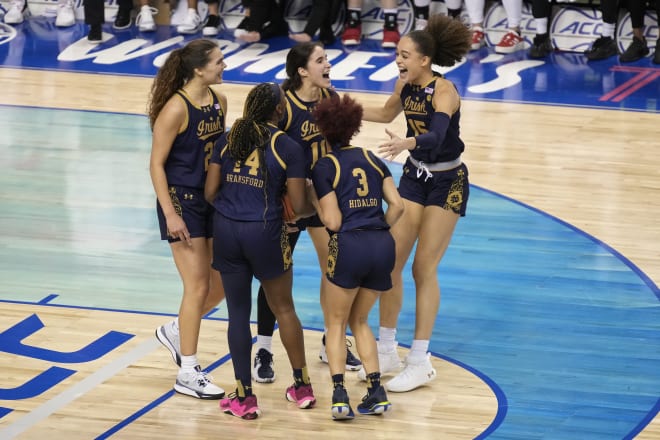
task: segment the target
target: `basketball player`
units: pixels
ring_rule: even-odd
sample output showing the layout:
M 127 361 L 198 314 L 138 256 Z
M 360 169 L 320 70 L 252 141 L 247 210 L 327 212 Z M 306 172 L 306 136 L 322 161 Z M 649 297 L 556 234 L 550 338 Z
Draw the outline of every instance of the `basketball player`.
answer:
M 183 282 L 183 293 L 178 319 L 157 329 L 156 336 L 170 351 L 180 367 L 174 387 L 177 392 L 203 399 L 221 399 L 225 391 L 212 383 L 210 379 L 200 368 L 196 353 L 202 316 L 225 297 L 219 273 L 211 269 L 212 247 L 212 207 L 206 202 L 203 192 L 208 163 L 214 142 L 224 132 L 227 101 L 216 85 L 221 83 L 225 64 L 223 55 L 216 42 L 199 38 L 172 52 L 158 72 L 152 85 L 148 112 L 153 133 L 150 172 L 157 199 L 157 212 L 162 240 L 169 241 L 174 261 Z
M 461 22 L 442 15 L 432 15 L 425 30 L 415 30 L 403 37 L 398 45 L 396 61 L 400 74 L 393 93 L 381 108 L 364 108 L 364 120 L 388 123 L 403 111 L 406 116 L 408 131 L 404 139 L 386 129 L 391 139 L 377 148 L 386 159 L 393 159 L 406 149 L 410 155 L 405 163 L 398 190 L 404 200 L 405 208 L 404 214 L 391 230 L 396 244 L 396 264 L 392 275 L 394 288 L 380 297 L 379 361 L 382 374 L 398 370 L 400 363 L 396 348 L 396 327 L 403 296 L 402 271 L 416 241 L 417 243 L 413 266 L 416 294 L 415 336 L 403 370 L 386 384 L 387 390 L 395 392 L 409 391 L 432 380 L 436 375 L 427 352 L 439 305 L 440 291 L 437 276 L 437 268 L 448 246 L 459 217 L 465 215 L 469 192 L 467 168 L 460 158 L 465 146 L 459 136 L 460 97 L 454 85 L 432 70 L 432 64 L 451 66 L 470 50 L 470 32 Z M 364 380 L 366 373 L 363 368 L 357 375 Z
M 395 243 L 388 229 L 403 215 L 404 206 L 389 170 L 384 163 L 370 151 L 349 145 L 352 137 L 359 131 L 363 108 L 347 95 L 340 99 L 336 94 L 319 102 L 312 113 L 321 132 L 333 150 L 317 161 L 313 169 L 313 182 L 316 195 L 313 200 L 321 219 L 331 233 L 328 248 L 329 256 L 325 273 L 328 283 L 321 303 L 327 328 L 326 348 L 333 385 L 332 416 L 334 420 L 353 419 L 353 413 L 344 384 L 344 367 L 346 355 L 344 341 L 347 323 L 351 327 L 364 368 L 367 372 L 367 393 L 357 408 L 361 414 L 383 414 L 391 405 L 381 384 L 376 342 L 368 322 L 368 314 L 381 293 L 392 288 L 391 274 L 395 261 Z M 383 198 L 387 203 L 387 211 L 383 214 Z
M 304 153 L 301 147 L 275 125 L 285 111 L 284 93 L 276 83 L 263 83 L 254 87 L 247 96 L 243 116 L 236 121 L 229 132 L 221 137 L 214 147 L 205 188 L 206 199 L 215 206 L 213 267 L 220 271 L 226 290 L 226 300 L 229 314 L 228 339 L 237 386 L 236 393 L 220 401 L 220 407 L 224 412 L 246 419 L 254 419 L 261 413 L 252 390 L 250 361 L 252 342 L 250 318 L 252 300 L 251 289 L 253 276 L 260 281 L 268 301 L 280 325 L 280 335 L 293 369 L 294 384 L 286 389 L 285 397 L 301 408 L 310 408 L 316 403 L 307 370 L 302 327 L 295 310 L 292 297 L 292 256 L 285 225 L 282 219 L 282 196 L 286 189 L 294 210 L 299 213 L 314 212 L 307 199 L 305 179 L 306 174 Z
M 283 130 L 304 148 L 306 157 L 307 177 L 311 177 L 311 170 L 316 161 L 328 152 L 328 145 L 318 129 L 311 114 L 311 110 L 320 100 L 336 94 L 332 88 L 329 76 L 331 66 L 321 42 L 307 42 L 297 44 L 287 53 L 286 68 L 287 77 L 282 86 L 286 93 L 286 112 L 278 126 Z M 259 370 L 264 374 L 271 374 L 265 367 L 267 361 L 272 361 L 272 356 L 268 356 L 267 352 L 272 352 L 269 345 L 275 323 L 274 318 L 268 312 L 268 305 L 260 289 L 258 301 L 259 332 L 257 338 L 257 355 L 255 359 L 255 380 L 261 381 Z M 322 274 L 327 263 L 327 245 L 329 238 L 327 231 L 317 214 L 297 222 L 296 227 L 300 230 L 306 229 L 314 244 Z M 360 368 L 361 363 L 347 348 L 346 369 L 354 371 Z M 290 240 L 294 248 L 299 235 L 299 231 L 291 231 Z M 319 356 L 323 362 L 327 362 L 324 338 Z M 325 277 L 321 277 L 320 294 L 323 298 L 326 282 Z M 260 352 L 267 357 L 262 359 Z M 268 316 L 272 317 L 268 325 Z M 263 348 L 264 352 L 259 351 Z

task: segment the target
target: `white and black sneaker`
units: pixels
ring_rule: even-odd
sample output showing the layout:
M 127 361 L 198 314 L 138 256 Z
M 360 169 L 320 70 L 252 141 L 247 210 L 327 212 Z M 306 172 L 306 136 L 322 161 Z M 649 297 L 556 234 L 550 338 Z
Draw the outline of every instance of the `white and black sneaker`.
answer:
M 179 366 L 181 366 L 180 337 L 178 330 L 176 328 L 176 323 L 174 319 L 171 322 L 167 323 L 156 329 L 155 333 L 156 337 L 170 352 L 175 363 Z
M 211 382 L 211 376 L 201 370 L 200 366 L 196 366 L 194 371 L 189 372 L 179 373 L 174 386 L 174 390 L 182 394 L 201 399 L 212 400 L 220 399 L 224 397 L 225 391 Z
M 350 348 L 353 344 L 346 338 L 346 347 L 347 351 L 345 368 L 349 371 L 359 371 L 363 363 L 351 352 Z M 325 347 L 325 333 L 322 338 L 322 344 L 319 353 L 319 358 L 323 363 L 328 363 L 327 353 Z
M 275 374 L 273 368 L 273 357 L 272 353 L 261 347 L 255 356 L 252 373 L 253 380 L 260 383 L 272 383 L 275 379 Z

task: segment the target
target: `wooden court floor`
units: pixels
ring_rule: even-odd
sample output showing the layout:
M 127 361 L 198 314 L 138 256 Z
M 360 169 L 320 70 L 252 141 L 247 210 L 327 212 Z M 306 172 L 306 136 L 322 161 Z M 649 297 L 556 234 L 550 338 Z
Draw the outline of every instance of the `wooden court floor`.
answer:
M 252 424 L 220 414 L 215 404 L 171 394 L 174 369 L 166 354 L 150 336 L 164 316 L 53 308 L 38 305 L 2 303 L 0 328 L 5 329 L 33 313 L 52 324 L 54 331 L 32 335 L 23 342 L 48 346 L 67 353 L 89 342 L 89 334 L 102 334 L 119 327 L 137 336 L 126 342 L 126 352 L 114 354 L 110 366 L 90 362 L 83 372 L 88 383 L 56 396 L 61 400 L 71 399 L 71 403 L 25 430 L 21 428 L 22 417 L 48 413 L 48 398 L 10 403 L 15 410 L 0 419 L 0 439 L 8 426 L 21 438 L 42 438 L 57 432 L 56 438 L 154 438 L 163 434 L 179 438 L 204 438 L 257 436 L 261 438 L 308 438 L 345 438 L 359 433 L 371 438 L 398 438 L 412 434 L 421 439 L 450 438 L 474 438 L 480 436 L 497 416 L 497 402 L 491 388 L 453 364 L 434 358 L 441 380 L 412 393 L 396 395 L 397 410 L 383 418 L 362 418 L 351 424 L 331 423 L 322 402 L 329 402 L 328 388 L 323 381 L 326 370 L 322 363 L 311 361 L 312 377 L 318 377 L 316 391 L 321 410 L 298 411 L 283 400 L 284 382 L 256 387 L 267 415 Z M 470 169 L 471 183 L 541 210 L 597 238 L 631 261 L 656 284 L 660 284 L 660 171 L 660 115 L 649 113 L 489 102 L 463 101 L 462 133 L 468 147 L 464 158 Z M 0 105 L 55 108 L 143 114 L 151 79 L 145 78 L 0 68 Z M 222 319 L 204 320 L 199 357 L 210 362 L 221 359 L 213 373 L 214 377 L 231 377 L 231 363 L 221 356 L 227 352 Z M 0 368 L 8 379 L 20 383 L 40 370 L 38 364 L 25 363 L 21 356 L 0 356 Z M 229 99 L 229 122 L 238 117 L 248 86 L 228 84 L 223 87 Z M 384 125 L 365 123 L 355 145 L 375 146 L 385 137 Z M 660 439 L 660 418 L 656 416 L 637 438 Z M 314 354 L 318 351 L 319 332 L 306 331 L 307 352 Z M 14 199 L 20 188 L 0 188 L 0 200 Z M 11 132 L 39 128 L 39 120 L 31 120 L 23 127 L 4 127 Z M 365 103 L 384 101 L 383 95 L 355 94 Z M 281 346 L 276 346 L 276 365 L 287 365 Z M 362 388 L 356 383 L 348 384 L 355 402 Z M 389 126 L 398 132 L 404 132 L 404 121 L 399 119 Z M 135 414 L 133 408 L 141 408 L 154 406 L 147 414 Z M 586 432 L 584 438 L 599 438 L 596 432 Z M 127 421 L 126 427 L 117 428 L 118 421 Z M 656 339 L 649 348 L 660 348 Z M 38 278 L 38 257 L 34 263 Z M 131 364 L 131 355 L 140 360 Z M 10 406 L 0 398 L 0 406 Z M 107 272 L 106 277 L 122 276 Z

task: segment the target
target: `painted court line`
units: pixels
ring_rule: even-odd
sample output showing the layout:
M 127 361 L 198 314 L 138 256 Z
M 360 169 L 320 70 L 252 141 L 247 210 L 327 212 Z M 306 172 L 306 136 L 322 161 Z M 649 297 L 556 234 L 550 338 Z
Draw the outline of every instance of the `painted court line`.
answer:
M 27 414 L 23 417 L 0 431 L 0 438 L 12 438 L 24 432 L 41 421 L 45 419 L 58 410 L 99 385 L 139 359 L 148 354 L 160 346 L 159 342 L 154 338 L 150 338 L 129 352 L 112 362 L 104 366 L 97 371 Z

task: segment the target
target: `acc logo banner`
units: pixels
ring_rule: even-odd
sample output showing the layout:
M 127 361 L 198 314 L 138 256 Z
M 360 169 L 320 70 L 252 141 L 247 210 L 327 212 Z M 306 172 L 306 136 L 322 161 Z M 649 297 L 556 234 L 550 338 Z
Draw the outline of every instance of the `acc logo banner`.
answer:
M 654 52 L 654 49 L 659 36 L 658 18 L 655 11 L 647 10 L 644 17 L 644 33 L 651 56 Z M 632 30 L 631 18 L 629 13 L 626 13 L 619 21 L 617 28 L 617 42 L 620 52 L 624 52 L 627 47 L 631 44 L 633 35 Z
M 284 14 L 289 26 L 290 31 L 294 33 L 299 33 L 303 31 L 307 23 L 309 16 L 312 11 L 312 0 L 291 0 L 286 3 Z M 342 3 L 336 19 L 332 26 L 333 33 L 337 36 L 341 34 L 346 16 L 346 10 Z
M 366 38 L 381 40 L 384 21 L 384 14 L 380 4 L 380 0 L 364 0 L 362 8 L 362 35 Z M 411 31 L 413 27 L 414 15 L 412 4 L 412 0 L 399 0 L 397 5 L 398 9 L 398 21 L 400 34 L 403 35 Z
M 602 20 L 601 12 L 595 8 L 589 7 L 584 7 L 562 6 L 556 14 L 550 29 L 554 46 L 560 50 L 566 51 L 583 52 L 588 49 L 595 40 L 601 36 Z
M 7 44 L 17 36 L 16 30 L 12 26 L 4 24 L 5 23 L 0 22 L 0 45 Z

